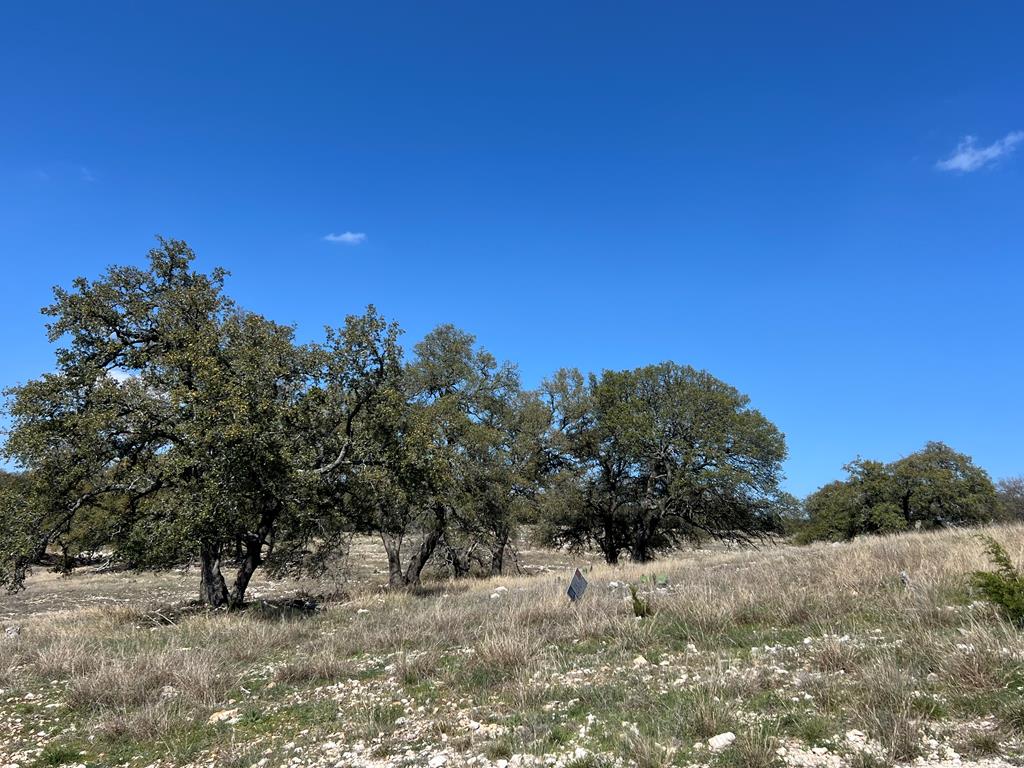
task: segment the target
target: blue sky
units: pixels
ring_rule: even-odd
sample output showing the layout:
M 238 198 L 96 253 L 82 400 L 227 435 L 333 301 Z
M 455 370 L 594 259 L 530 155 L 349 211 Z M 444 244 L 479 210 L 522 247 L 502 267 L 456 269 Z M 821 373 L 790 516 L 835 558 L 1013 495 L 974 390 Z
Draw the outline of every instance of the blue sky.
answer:
M 440 321 L 463 326 L 499 357 L 516 361 L 530 387 L 558 367 L 623 368 L 669 359 L 707 369 L 744 391 L 788 436 L 787 487 L 800 495 L 841 474 L 841 465 L 858 455 L 890 460 L 938 439 L 972 455 L 996 477 L 1024 473 L 1022 280 L 1024 276 L 1024 6 L 1012 3 L 552 3 L 37 3 L 7 4 L 0 27 L 0 384 L 21 382 L 53 366 L 39 310 L 52 287 L 114 263 L 141 262 L 156 233 L 188 240 L 203 266 L 230 269 L 229 292 L 247 307 L 296 326 L 304 339 L 371 302 L 404 326 L 410 344 Z

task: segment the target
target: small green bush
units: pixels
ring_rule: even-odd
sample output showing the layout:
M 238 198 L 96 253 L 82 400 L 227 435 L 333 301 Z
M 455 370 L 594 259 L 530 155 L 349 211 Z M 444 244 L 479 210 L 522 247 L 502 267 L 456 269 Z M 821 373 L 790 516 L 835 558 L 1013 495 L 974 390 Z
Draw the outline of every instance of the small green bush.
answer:
M 1017 626 L 1024 626 L 1024 576 L 1014 565 L 1005 549 L 994 538 L 985 536 L 980 538 L 986 545 L 985 550 L 996 571 L 977 571 L 972 576 L 972 583 L 985 600 L 997 606 L 1006 617 Z
M 47 744 L 37 758 L 35 764 L 40 768 L 56 768 L 65 764 L 81 762 L 81 753 L 78 748 L 65 744 L 54 742 Z
M 640 596 L 638 588 L 630 583 L 628 587 L 630 594 L 633 612 L 637 618 L 644 618 L 652 615 L 652 609 L 648 600 Z

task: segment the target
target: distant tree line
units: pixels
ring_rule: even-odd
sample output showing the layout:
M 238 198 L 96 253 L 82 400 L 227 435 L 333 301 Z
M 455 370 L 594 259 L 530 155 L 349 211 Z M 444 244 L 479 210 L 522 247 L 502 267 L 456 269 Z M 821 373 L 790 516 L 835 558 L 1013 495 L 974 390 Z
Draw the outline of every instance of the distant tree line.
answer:
M 45 308 L 49 338 L 57 347 L 55 371 L 5 391 L 10 428 L 2 452 L 20 471 L 0 474 L 0 585 L 19 590 L 31 568 L 57 553 L 58 566 L 70 570 L 85 554 L 103 551 L 126 568 L 159 568 L 199 563 L 201 600 L 211 607 L 239 607 L 258 567 L 277 575 L 322 572 L 354 533 L 377 536 L 387 557 L 389 585 L 398 588 L 418 585 L 429 562 L 457 577 L 505 572 L 517 532 L 526 524 L 541 542 L 577 551 L 598 550 L 608 562 L 644 562 L 682 543 L 714 538 L 748 543 L 792 529 L 803 541 L 983 521 L 1024 508 L 1024 483 L 1009 480 L 998 494 L 984 472 L 940 443 L 888 466 L 859 460 L 849 465 L 850 479 L 828 485 L 801 503 L 780 489 L 785 437 L 741 392 L 705 372 L 671 362 L 596 375 L 561 369 L 535 390 L 523 389 L 516 366 L 496 360 L 473 336 L 451 325 L 438 326 L 406 353 L 399 344 L 401 329 L 371 308 L 328 329 L 318 343 L 297 343 L 294 329 L 237 306 L 224 292 L 224 271 L 196 272 L 193 252 L 181 241 L 161 240 L 144 267 L 112 267 L 98 280 L 77 279 Z
M 829 483 L 807 497 L 789 526 L 797 541 L 841 541 L 867 534 L 889 534 L 912 530 L 973 526 L 998 521 L 1024 520 L 1024 481 L 1020 478 L 1004 480 L 995 486 L 986 472 L 974 464 L 971 458 L 940 442 L 929 442 L 924 448 L 894 462 L 886 463 L 858 458 L 845 466 L 848 478 Z

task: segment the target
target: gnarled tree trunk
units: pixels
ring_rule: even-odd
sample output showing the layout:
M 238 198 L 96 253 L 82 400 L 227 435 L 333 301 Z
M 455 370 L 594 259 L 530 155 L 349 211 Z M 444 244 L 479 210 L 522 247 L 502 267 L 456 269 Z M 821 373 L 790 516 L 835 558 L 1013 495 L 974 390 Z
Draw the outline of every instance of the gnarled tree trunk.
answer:
M 502 531 L 496 538 L 491 550 L 490 571 L 490 576 L 498 576 L 502 574 L 503 570 L 505 553 L 510 536 L 508 531 Z
M 452 545 L 448 540 L 443 541 L 443 552 L 451 567 L 451 573 L 453 578 L 458 579 L 468 577 L 471 571 L 472 563 L 472 553 L 473 547 L 463 548 Z
M 388 583 L 389 587 L 396 588 L 405 586 L 405 581 L 401 563 L 401 554 L 402 536 L 400 535 L 381 533 L 381 537 L 387 554 L 388 564 Z
M 419 547 L 407 565 L 404 577 L 405 586 L 419 586 L 421 582 L 421 575 L 424 568 L 434 551 L 442 535 L 442 531 L 439 527 L 435 527 L 426 534 L 422 540 Z
M 252 576 L 256 569 L 262 562 L 262 550 L 263 542 L 255 537 L 245 542 L 245 553 L 241 560 L 240 564 L 230 591 L 229 606 L 234 609 L 243 606 L 246 591 Z
M 201 577 L 200 584 L 200 598 L 208 607 L 216 609 L 225 606 L 229 603 L 229 595 L 227 585 L 221 572 L 220 564 L 222 545 L 209 542 L 205 542 L 201 545 L 200 558 Z
M 424 536 L 417 550 L 403 572 L 401 560 L 401 549 L 403 536 L 399 534 L 381 534 L 388 558 L 389 572 L 389 587 L 396 588 L 415 586 L 420 584 L 422 571 L 434 552 L 444 533 L 446 514 L 441 506 L 435 509 L 435 524 Z
M 248 534 L 241 540 L 244 550 L 235 579 L 230 592 L 229 603 L 230 608 L 240 608 L 244 603 L 246 590 L 255 571 L 263 562 L 263 548 L 272 534 L 277 516 L 281 508 L 278 504 L 269 502 L 264 506 L 259 525 L 255 533 Z

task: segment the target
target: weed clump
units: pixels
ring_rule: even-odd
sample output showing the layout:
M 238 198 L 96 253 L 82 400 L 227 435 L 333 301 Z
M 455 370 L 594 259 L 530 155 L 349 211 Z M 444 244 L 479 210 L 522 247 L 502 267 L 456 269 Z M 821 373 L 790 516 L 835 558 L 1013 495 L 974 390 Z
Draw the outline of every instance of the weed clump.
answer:
M 1004 547 L 991 537 L 983 536 L 982 540 L 986 545 L 985 550 L 996 571 L 978 571 L 972 574 L 972 583 L 984 599 L 994 605 L 1013 623 L 1019 627 L 1024 627 L 1024 576 L 1013 563 Z
M 651 616 L 653 612 L 650 601 L 640 595 L 638 587 L 630 583 L 628 587 L 630 595 L 632 609 L 635 617 L 640 618 L 645 618 Z
M 778 741 L 776 733 L 765 725 L 752 730 L 743 732 L 730 748 L 721 754 L 717 763 L 720 768 L 778 768 L 783 762 L 781 758 L 776 752 Z

